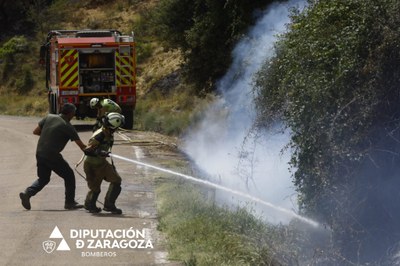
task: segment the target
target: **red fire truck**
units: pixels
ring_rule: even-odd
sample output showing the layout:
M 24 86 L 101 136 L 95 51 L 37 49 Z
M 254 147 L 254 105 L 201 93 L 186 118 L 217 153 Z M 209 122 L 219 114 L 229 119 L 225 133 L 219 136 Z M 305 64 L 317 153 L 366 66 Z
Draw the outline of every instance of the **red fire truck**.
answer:
M 89 102 L 94 96 L 100 99 L 109 98 L 119 104 L 125 117 L 125 128 L 131 129 L 133 125 L 133 116 L 136 100 L 136 74 L 135 43 L 132 35 L 123 35 L 118 30 L 54 30 L 49 32 L 45 43 L 40 49 L 40 60 L 46 69 L 46 86 L 48 91 L 49 113 L 58 113 L 63 105 L 68 102 L 76 105 L 77 109 L 76 115 L 79 120 L 87 117 L 96 117 L 97 111 L 90 108 Z

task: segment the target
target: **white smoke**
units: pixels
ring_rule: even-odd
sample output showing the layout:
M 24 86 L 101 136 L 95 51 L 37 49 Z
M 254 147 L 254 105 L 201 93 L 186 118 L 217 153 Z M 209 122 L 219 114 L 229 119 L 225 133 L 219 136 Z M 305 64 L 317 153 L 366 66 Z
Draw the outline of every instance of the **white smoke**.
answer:
M 276 35 L 284 32 L 289 19 L 289 9 L 293 7 L 304 8 L 304 1 L 293 0 L 286 3 L 274 4 L 265 11 L 257 23 L 237 45 L 233 52 L 233 62 L 227 73 L 218 83 L 218 89 L 221 93 L 221 97 L 207 110 L 202 121 L 187 133 L 184 144 L 184 151 L 194 160 L 198 167 L 222 185 L 253 195 L 278 206 L 292 210 L 297 210 L 296 194 L 291 179 L 288 162 L 290 154 L 280 152 L 289 140 L 289 134 L 269 133 L 257 136 L 250 134 L 255 116 L 252 82 L 255 74 L 261 67 L 264 62 L 273 55 L 274 51 L 273 47 L 276 40 Z M 259 209 L 259 205 L 251 207 L 261 212 L 269 222 L 288 222 L 291 218 L 270 209 Z M 236 203 L 239 199 L 217 191 L 217 198 Z

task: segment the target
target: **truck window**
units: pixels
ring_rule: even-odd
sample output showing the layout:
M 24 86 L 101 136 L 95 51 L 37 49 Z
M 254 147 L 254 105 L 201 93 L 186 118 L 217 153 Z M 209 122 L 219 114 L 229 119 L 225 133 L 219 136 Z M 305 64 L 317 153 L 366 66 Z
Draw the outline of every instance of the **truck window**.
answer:
M 112 53 L 100 53 L 90 54 L 80 53 L 79 57 L 80 65 L 81 68 L 114 68 L 114 54 Z

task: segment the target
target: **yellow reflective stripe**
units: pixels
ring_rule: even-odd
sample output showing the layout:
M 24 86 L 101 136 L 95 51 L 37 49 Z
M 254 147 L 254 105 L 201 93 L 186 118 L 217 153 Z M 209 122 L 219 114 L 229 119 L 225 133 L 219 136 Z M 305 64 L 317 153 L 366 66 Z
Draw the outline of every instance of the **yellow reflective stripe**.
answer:
M 74 77 L 77 77 L 78 74 L 76 70 L 77 70 L 77 66 L 76 68 L 71 68 L 67 71 L 63 72 L 61 79 L 61 82 L 66 82 L 66 79 L 70 80 Z M 73 73 L 72 76 L 71 75 L 70 77 L 71 73 Z
M 61 72 L 66 71 L 64 70 L 68 68 L 69 67 L 70 67 L 66 61 L 66 57 L 67 58 L 71 56 L 73 56 L 74 59 L 76 59 L 78 55 L 76 52 L 74 55 L 75 50 L 68 50 L 68 52 L 62 57 L 61 58 L 60 63 L 62 67 L 61 68 Z
M 66 83 L 69 83 L 65 85 L 67 86 L 76 87 L 79 85 L 78 75 L 78 71 L 75 71 L 71 77 L 70 75 L 70 77 Z
M 78 87 L 79 83 L 78 72 L 78 54 L 77 50 L 71 49 L 73 50 L 67 50 L 63 55 L 60 60 L 60 64 L 61 66 L 60 70 L 61 80 L 61 86 L 66 87 Z M 72 61 L 70 62 L 67 61 Z
M 120 53 L 116 51 L 117 60 L 116 61 L 116 74 L 117 78 L 116 82 L 117 86 L 126 85 L 133 85 L 133 78 L 134 68 L 132 63 L 132 57 L 126 58 L 128 57 L 122 57 Z

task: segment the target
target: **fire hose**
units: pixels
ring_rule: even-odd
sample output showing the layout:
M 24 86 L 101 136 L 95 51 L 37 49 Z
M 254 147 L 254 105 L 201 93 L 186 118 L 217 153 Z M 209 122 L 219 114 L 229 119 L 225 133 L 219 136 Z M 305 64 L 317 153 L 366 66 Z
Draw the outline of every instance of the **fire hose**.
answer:
M 109 157 L 118 159 L 126 161 L 134 164 L 139 165 L 153 169 L 159 171 L 173 175 L 181 177 L 194 182 L 221 190 L 252 200 L 253 202 L 257 202 L 264 205 L 296 218 L 306 223 L 315 227 L 318 227 L 319 225 L 317 222 L 310 219 L 302 216 L 292 211 L 265 201 L 258 198 L 242 192 L 228 188 L 224 186 L 191 176 L 160 167 L 146 163 L 136 160 L 128 158 L 112 153 L 108 153 Z M 87 179 L 77 171 L 77 168 L 83 160 L 84 156 L 83 155 L 79 162 L 76 164 L 75 169 L 81 177 L 82 176 L 85 180 Z M 98 201 L 99 203 L 104 204 Z
M 110 153 L 109 156 L 113 158 L 119 159 L 156 170 L 177 176 L 182 177 L 188 180 L 198 183 L 211 187 L 231 193 L 251 200 L 262 204 L 279 211 L 287 214 L 298 219 L 315 227 L 317 227 L 320 225 L 317 222 L 310 219 L 302 216 L 292 211 L 275 205 L 245 193 L 235 190 L 226 187 L 218 184 L 213 183 L 209 181 L 201 179 L 191 176 L 153 165 L 136 160 L 131 159 L 115 154 Z

